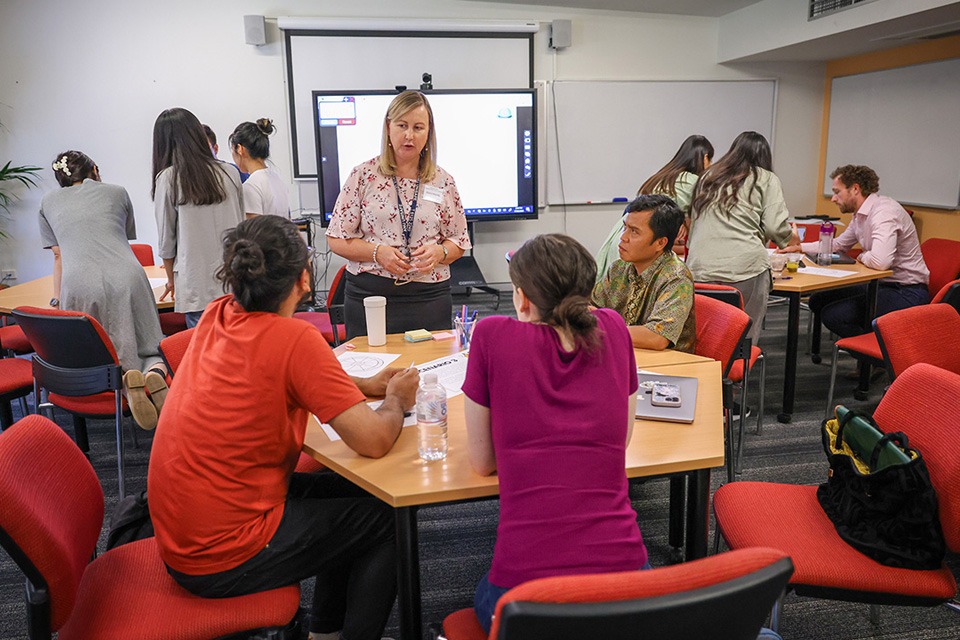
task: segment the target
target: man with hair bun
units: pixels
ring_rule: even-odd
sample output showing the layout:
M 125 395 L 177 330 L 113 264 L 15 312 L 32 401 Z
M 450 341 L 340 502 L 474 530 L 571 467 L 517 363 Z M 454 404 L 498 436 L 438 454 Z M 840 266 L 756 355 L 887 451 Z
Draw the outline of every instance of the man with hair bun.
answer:
M 661 195 L 640 195 L 627 205 L 624 220 L 624 230 L 619 243 L 620 259 L 613 263 L 606 276 L 593 289 L 592 297 L 594 305 L 615 310 L 626 320 L 634 347 L 659 350 L 671 348 L 690 353 L 694 352 L 696 331 L 693 278 L 690 271 L 671 249 L 684 220 L 684 215 L 671 198 Z
M 929 272 L 923 258 L 915 226 L 909 215 L 896 200 L 878 194 L 879 182 L 877 174 L 870 167 L 859 165 L 845 165 L 833 170 L 832 200 L 843 213 L 853 214 L 849 226 L 833 242 L 833 252 L 843 253 L 858 243 L 863 250 L 856 260 L 872 269 L 893 271 L 893 275 L 880 281 L 877 295 L 876 316 L 929 302 L 928 282 Z M 870 330 L 864 322 L 867 300 L 867 284 L 812 294 L 809 302 L 811 310 L 821 314 L 823 325 L 840 337 L 856 336 Z M 800 251 L 817 252 L 819 242 L 815 241 L 800 244 Z M 797 246 L 784 248 L 782 252 L 797 251 Z

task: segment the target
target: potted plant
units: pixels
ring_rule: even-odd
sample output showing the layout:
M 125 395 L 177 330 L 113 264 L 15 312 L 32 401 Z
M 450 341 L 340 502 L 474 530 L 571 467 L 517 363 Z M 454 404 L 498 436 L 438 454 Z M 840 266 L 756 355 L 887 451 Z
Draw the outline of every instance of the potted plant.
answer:
M 0 170 L 0 209 L 5 218 L 9 213 L 9 207 L 16 198 L 14 188 L 17 182 L 28 188 L 36 186 L 37 172 L 42 171 L 40 167 L 26 165 L 22 166 L 12 166 L 12 161 L 8 161 Z M 1 223 L 0 226 L 0 238 L 9 237 Z

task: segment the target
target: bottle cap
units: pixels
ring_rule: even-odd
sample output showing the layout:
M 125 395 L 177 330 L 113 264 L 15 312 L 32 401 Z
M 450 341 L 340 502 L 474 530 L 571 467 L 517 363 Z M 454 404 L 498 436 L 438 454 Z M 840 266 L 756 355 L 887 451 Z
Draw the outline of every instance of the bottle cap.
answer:
M 424 373 L 423 376 L 423 382 L 428 385 L 432 384 L 436 384 L 438 380 L 436 373 Z

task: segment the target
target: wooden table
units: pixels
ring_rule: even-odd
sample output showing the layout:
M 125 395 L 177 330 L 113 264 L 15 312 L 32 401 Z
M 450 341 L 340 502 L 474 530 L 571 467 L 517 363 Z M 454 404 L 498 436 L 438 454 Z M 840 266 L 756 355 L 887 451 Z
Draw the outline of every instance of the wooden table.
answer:
M 32 306 L 42 308 L 49 308 L 49 302 L 53 297 L 53 276 L 49 275 L 0 291 L 0 315 L 8 315 L 15 308 L 21 306 Z M 158 299 L 164 291 L 165 286 L 160 286 L 153 289 L 158 310 L 171 310 L 174 305 L 173 300 L 168 299 L 162 302 Z M 166 282 L 166 274 L 161 266 L 149 266 L 144 268 L 148 278 L 163 278 Z
M 772 293 L 788 298 L 789 304 L 782 412 L 778 414 L 778 420 L 783 423 L 791 422 L 794 408 L 799 329 L 799 313 L 801 296 L 819 291 L 841 288 L 868 283 L 868 290 L 865 321 L 867 325 L 873 316 L 879 280 L 892 275 L 892 271 L 871 269 L 858 262 L 851 265 L 837 265 L 819 267 L 852 272 L 856 275 L 839 278 L 806 274 L 803 268 L 789 275 L 789 279 L 774 279 Z M 805 257 L 804 264 L 815 266 Z
M 472 470 L 467 459 L 464 397 L 461 393 L 448 402 L 448 456 L 443 462 L 425 463 L 418 458 L 416 427 L 405 428 L 390 453 L 380 459 L 364 458 L 352 451 L 341 441 L 331 442 L 312 417 L 308 427 L 303 450 L 330 468 L 396 509 L 397 525 L 400 631 L 405 640 L 420 639 L 422 635 L 417 514 L 418 506 L 496 497 L 499 493 L 497 476 L 480 476 Z M 719 362 L 690 354 L 637 350 L 637 365 L 642 368 L 661 368 L 673 375 L 695 376 L 700 380 L 695 421 L 690 425 L 638 420 L 626 456 L 626 471 L 629 478 L 682 474 L 686 475 L 686 491 L 681 500 L 671 499 L 671 512 L 680 511 L 679 522 L 687 521 L 686 544 L 688 559 L 706 556 L 709 501 L 710 469 L 724 464 L 721 373 Z M 413 344 L 405 342 L 400 335 L 393 335 L 383 347 L 369 347 L 364 336 L 351 341 L 358 351 L 401 354 L 400 363 L 422 363 L 456 352 L 455 340 L 431 341 Z

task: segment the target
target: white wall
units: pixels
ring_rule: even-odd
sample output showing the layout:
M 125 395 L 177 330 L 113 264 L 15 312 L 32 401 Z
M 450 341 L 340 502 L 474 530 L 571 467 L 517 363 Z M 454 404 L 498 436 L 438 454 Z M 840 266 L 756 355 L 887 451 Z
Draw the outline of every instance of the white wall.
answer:
M 809 1 L 803 0 L 762 0 L 757 3 L 723 16 L 719 19 L 721 45 L 719 49 L 719 61 L 730 61 L 838 34 L 916 14 L 929 10 L 959 4 L 954 0 L 873 0 L 812 20 L 808 20 Z
M 172 106 L 186 106 L 214 128 L 221 140 L 221 158 L 229 159 L 226 138 L 237 123 L 263 116 L 273 117 L 280 131 L 272 138 L 273 159 L 282 174 L 291 175 L 284 77 L 278 30 L 268 23 L 269 44 L 259 48 L 243 43 L 243 14 L 458 18 L 551 20 L 564 17 L 573 21 L 573 47 L 557 52 L 548 49 L 546 27 L 535 38 L 537 80 L 614 79 L 703 79 L 778 78 L 779 84 L 774 166 L 783 181 L 788 205 L 795 211 L 813 211 L 824 72 L 821 64 L 718 66 L 718 21 L 714 19 L 610 12 L 604 13 L 444 0 L 356 0 L 348 4 L 333 0 L 208 0 L 203 2 L 172 0 L 160 4 L 99 0 L 66 6 L 53 0 L 3 0 L 0 4 L 0 88 L 0 160 L 48 167 L 59 151 L 76 147 L 97 160 L 104 180 L 126 186 L 135 205 L 140 241 L 157 244 L 150 194 L 152 125 L 159 111 Z M 564 231 L 578 237 L 591 250 L 597 249 L 620 212 L 619 207 L 593 206 L 545 209 L 538 221 L 485 223 L 478 225 L 476 254 L 488 281 L 507 281 L 504 253 L 538 232 Z M 17 268 L 20 282 L 51 273 L 51 257 L 41 249 L 35 216 L 43 193 L 56 187 L 51 170 L 45 169 L 41 188 L 30 191 L 13 207 L 8 229 L 14 240 L 0 244 L 0 268 Z M 296 204 L 302 188 L 290 187 Z

